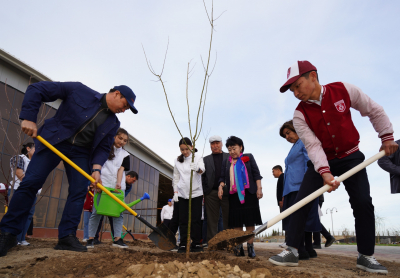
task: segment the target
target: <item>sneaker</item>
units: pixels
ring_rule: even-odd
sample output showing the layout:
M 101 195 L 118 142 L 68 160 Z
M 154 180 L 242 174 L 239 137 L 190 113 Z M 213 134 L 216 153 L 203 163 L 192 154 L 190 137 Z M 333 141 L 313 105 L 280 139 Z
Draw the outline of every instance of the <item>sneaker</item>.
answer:
M 208 243 L 203 243 L 202 246 L 205 250 L 206 249 L 208 248 Z
M 281 244 L 278 246 L 282 248 L 287 248 L 286 242 L 285 242 Z
M 21 242 L 19 242 L 18 241 L 17 246 L 20 246 L 21 244 Z
M 30 244 L 30 243 L 24 240 L 25 241 L 20 242 L 20 245 L 23 246 L 29 246 Z
M 75 235 L 71 234 L 67 236 L 59 239 L 58 244 L 53 248 L 56 250 L 66 250 L 80 252 L 86 252 L 87 250 L 86 246 L 84 246 L 80 243 L 78 238 Z
M 7 255 L 8 250 L 17 245 L 17 237 L 14 235 L 10 233 L 8 233 L 0 232 L 0 257 L 5 256 Z
M 88 239 L 86 243 L 86 248 L 94 248 L 94 239 Z
M 88 239 L 83 239 L 82 242 L 85 242 L 83 243 L 87 242 Z
M 202 246 L 203 245 L 192 245 L 190 248 L 190 252 L 204 252 L 204 250 Z
M 361 255 L 361 253 L 357 259 L 357 268 L 359 268 L 368 272 L 377 273 L 381 273 L 386 274 L 388 273 L 387 268 L 383 266 L 372 256 L 369 256 Z
M 113 247 L 124 248 L 129 248 L 127 247 L 129 246 L 124 243 L 122 238 L 118 239 L 117 241 L 113 241 L 112 247 L 113 245 Z
M 308 252 L 306 251 L 302 252 L 299 252 L 299 260 L 309 260 L 310 258 L 310 256 Z
M 256 257 L 256 254 L 254 250 L 254 244 L 251 244 L 247 243 L 248 257 L 252 258 Z
M 180 246 L 175 246 L 174 248 L 169 251 L 175 252 L 178 251 L 179 247 Z
M 314 244 L 312 245 L 313 249 L 322 249 L 321 244 Z
M 332 245 L 336 240 L 333 236 L 332 237 L 326 240 L 325 247 L 326 248 Z
M 276 265 L 283 266 L 298 266 L 299 257 L 294 255 L 294 253 L 288 248 L 282 252 L 281 253 L 270 258 L 269 259 L 270 262 Z
M 186 246 L 180 246 L 178 249 L 177 253 L 186 253 Z
M 316 258 L 318 256 L 316 251 L 314 250 L 309 250 L 307 251 L 309 255 L 309 258 Z
M 93 244 L 96 245 L 103 244 L 101 241 L 96 238 L 93 240 Z

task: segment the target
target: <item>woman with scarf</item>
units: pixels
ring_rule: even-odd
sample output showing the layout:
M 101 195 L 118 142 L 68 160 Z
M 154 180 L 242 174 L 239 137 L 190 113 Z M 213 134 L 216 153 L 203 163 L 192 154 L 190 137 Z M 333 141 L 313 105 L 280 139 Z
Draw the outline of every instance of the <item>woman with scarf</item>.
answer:
M 310 160 L 304 145 L 295 131 L 292 120 L 284 123 L 280 129 L 279 133 L 281 137 L 285 138 L 288 142 L 294 144 L 285 160 L 284 184 L 283 197 L 283 210 L 285 210 L 293 205 L 294 205 L 296 197 L 303 179 L 304 175 L 307 170 L 307 162 Z M 321 231 L 321 226 L 318 213 L 318 198 L 312 202 L 313 204 L 312 208 L 309 214 L 305 230 L 303 243 L 298 247 L 299 259 L 302 260 L 306 260 L 317 257 L 317 254 L 312 245 L 312 232 L 317 232 Z M 291 215 L 283 219 L 283 229 L 287 233 L 288 231 Z
M 227 139 L 226 144 L 230 157 L 224 160 L 222 165 L 220 182 L 218 195 L 222 200 L 223 191 L 223 187 L 227 186 L 230 194 L 229 199 L 229 220 L 228 227 L 243 231 L 243 227 L 246 227 L 246 231 L 254 231 L 256 225 L 262 225 L 259 201 L 263 196 L 261 182 L 262 177 L 259 170 L 256 162 L 252 154 L 244 154 L 244 145 L 242 139 L 232 136 Z M 256 256 L 253 243 L 253 238 L 247 242 L 248 256 L 252 258 Z M 234 248 L 235 256 L 245 256 L 242 243 Z

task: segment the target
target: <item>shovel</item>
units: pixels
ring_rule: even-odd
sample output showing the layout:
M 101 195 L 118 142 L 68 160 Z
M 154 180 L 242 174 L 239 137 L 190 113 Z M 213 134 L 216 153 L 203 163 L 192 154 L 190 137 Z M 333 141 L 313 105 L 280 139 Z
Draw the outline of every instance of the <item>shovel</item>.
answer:
M 265 223 L 250 234 L 245 235 L 224 240 L 216 244 L 216 249 L 223 249 L 229 246 L 235 246 L 242 243 L 246 242 L 251 239 L 265 230 L 269 228 L 307 204 L 315 199 L 330 189 L 332 187 L 326 184 L 325 185 L 313 193 L 299 201 L 295 204 L 281 213 Z M 368 166 L 385 155 L 385 151 L 383 150 L 378 153 L 372 157 L 353 168 L 348 171 L 340 176 L 336 180 L 339 182 L 341 182 Z
M 154 242 L 156 246 L 163 250 L 170 250 L 176 247 L 176 240 L 174 234 L 168 229 L 163 231 L 160 229 L 153 226 L 124 203 L 107 190 L 104 186 L 97 182 L 97 187 L 99 188 L 117 202 L 140 221 L 148 227 L 154 231 L 148 237 Z M 51 150 L 61 158 L 89 180 L 89 181 L 94 182 L 95 180 L 78 166 L 69 159 L 50 144 L 46 140 L 40 136 L 37 136 L 36 139 L 38 140 L 48 148 Z

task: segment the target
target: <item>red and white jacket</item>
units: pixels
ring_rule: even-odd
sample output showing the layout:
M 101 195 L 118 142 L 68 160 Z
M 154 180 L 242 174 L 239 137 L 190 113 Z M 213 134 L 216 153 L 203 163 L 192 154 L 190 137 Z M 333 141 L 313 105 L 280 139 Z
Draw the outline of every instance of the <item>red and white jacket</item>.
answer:
M 382 141 L 394 140 L 392 124 L 382 107 L 365 94 L 357 87 L 351 84 L 342 82 L 336 82 L 321 86 L 321 92 L 320 101 L 314 101 L 300 102 L 294 113 L 293 123 L 297 133 L 307 149 L 308 155 L 314 165 L 316 171 L 321 174 L 330 172 L 328 161 L 335 158 L 343 158 L 358 150 L 359 138 L 359 134 L 352 121 L 350 110 L 351 107 L 359 111 L 363 117 L 368 116 L 372 124 Z

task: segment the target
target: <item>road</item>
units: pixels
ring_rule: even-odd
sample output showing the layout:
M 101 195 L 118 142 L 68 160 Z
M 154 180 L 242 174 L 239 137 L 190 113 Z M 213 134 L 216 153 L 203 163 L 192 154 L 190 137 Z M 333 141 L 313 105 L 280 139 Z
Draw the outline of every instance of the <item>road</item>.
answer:
M 316 250 L 318 254 L 327 254 L 345 256 L 352 257 L 354 258 L 358 254 L 356 245 L 338 245 L 334 244 L 327 248 L 322 247 L 322 249 L 318 249 Z M 385 260 L 400 263 L 400 247 L 396 246 L 375 246 L 375 253 L 374 255 L 377 260 Z M 255 249 L 280 249 L 279 244 L 281 243 L 265 243 L 255 242 Z

